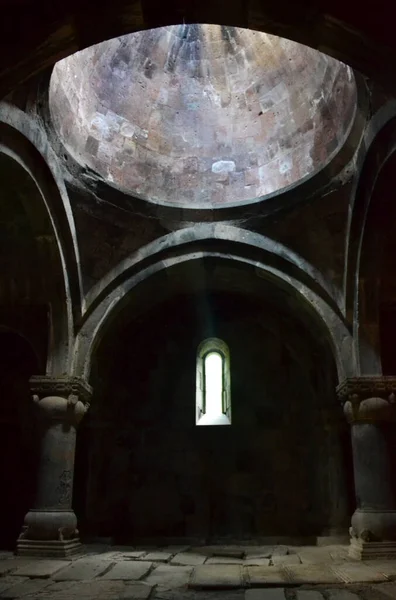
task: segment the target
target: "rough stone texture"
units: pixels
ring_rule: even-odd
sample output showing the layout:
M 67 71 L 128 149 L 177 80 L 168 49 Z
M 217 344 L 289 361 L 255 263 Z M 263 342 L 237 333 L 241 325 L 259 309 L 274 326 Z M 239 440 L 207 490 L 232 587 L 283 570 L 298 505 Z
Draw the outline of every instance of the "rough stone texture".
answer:
M 258 587 L 272 585 L 281 585 L 290 582 L 287 571 L 277 567 L 254 566 L 246 568 L 248 576 L 248 580 L 251 587 Z
M 290 555 L 273 555 L 271 559 L 271 561 L 274 566 L 281 565 L 294 565 L 301 564 L 301 561 L 298 555 L 294 555 L 292 554 Z
M 380 592 L 389 596 L 394 599 L 396 595 L 396 583 L 384 583 L 377 586 L 376 585 L 376 590 L 380 591 Z
M 213 557 L 206 560 L 205 564 L 235 564 L 240 565 L 244 564 L 244 560 L 230 557 L 223 557 L 219 556 L 217 557 Z
M 285 600 L 285 593 L 284 589 L 280 588 L 273 588 L 271 589 L 256 589 L 246 590 L 245 595 L 245 600 Z M 321 598 L 317 599 L 313 598 L 312 599 L 306 598 L 300 600 L 321 600 Z
M 25 596 L 35 594 L 44 590 L 52 583 L 48 580 L 38 579 L 29 579 L 23 582 L 17 583 L 15 585 L 0 593 L 0 598 L 21 598 Z
M 129 583 L 125 586 L 125 590 L 119 595 L 119 600 L 146 600 L 150 597 L 153 587 L 145 583 Z
M 299 584 L 309 583 L 332 584 L 341 581 L 341 577 L 334 572 L 329 564 L 306 564 L 302 565 L 286 566 L 285 571 L 289 579 L 295 583 Z
M 153 551 L 155 552 L 151 552 L 147 553 L 144 557 L 144 560 L 156 562 L 168 562 L 172 555 L 171 553 L 162 551 Z M 138 560 L 141 560 L 140 556 Z
M 36 578 L 47 578 L 52 576 L 56 574 L 61 575 L 57 573 L 63 569 L 68 570 L 73 568 L 73 566 L 67 567 L 71 563 L 67 561 L 62 561 L 48 560 L 42 559 L 44 560 L 30 561 L 24 565 L 17 568 L 14 572 L 15 575 L 20 576 Z
M 88 559 L 81 559 L 74 562 L 71 565 L 55 575 L 54 578 L 55 581 L 80 580 L 89 580 L 94 578 L 99 575 L 103 574 L 109 567 L 112 563 L 107 561 L 96 558 L 92 558 Z
M 188 566 L 179 566 L 161 565 L 156 568 L 147 576 L 146 581 L 148 584 L 155 585 L 159 585 L 164 588 L 172 589 L 186 586 L 190 578 L 193 568 Z
M 143 578 L 149 571 L 152 566 L 152 562 L 138 561 L 135 562 L 131 561 L 120 561 L 115 564 L 110 570 L 103 575 L 103 579 L 120 580 L 138 580 Z
M 29 579 L 24 577 L 10 576 L 5 576 L 0 578 L 0 593 L 2 593 L 11 588 L 15 585 L 20 585 L 24 583 L 29 581 Z
M 204 563 L 206 559 L 205 555 L 194 553 L 183 553 L 185 552 L 177 554 L 172 558 L 171 563 L 177 565 L 200 565 Z
M 243 587 L 244 583 L 242 568 L 236 565 L 202 565 L 194 568 L 193 572 L 190 578 L 189 587 L 196 589 L 225 589 Z
M 67 582 L 58 583 L 58 590 L 47 588 L 40 593 L 40 598 L 47 598 L 51 600 L 92 600 L 96 599 L 101 600 L 119 600 L 120 595 L 125 591 L 125 584 L 121 581 L 104 581 L 102 579 L 86 582 L 76 582 L 71 585 Z
M 322 600 L 323 596 L 322 595 L 319 591 L 309 590 L 296 590 L 296 599 L 299 600 Z
M 174 27 L 141 32 L 92 47 L 56 65 L 51 83 L 51 110 L 56 129 L 74 157 L 93 168 L 108 181 L 151 200 L 189 206 L 209 206 L 254 199 L 294 183 L 323 165 L 344 139 L 353 114 L 355 102 L 355 89 L 351 71 L 330 57 L 284 39 L 246 30 L 208 25 L 179 25 Z
M 6 560 L 0 562 L 0 576 L 6 575 L 6 574 L 11 572 L 11 571 L 16 569 L 19 565 L 13 560 Z
M 358 564 L 348 563 L 341 565 L 335 565 L 332 567 L 336 574 L 340 576 L 345 583 L 370 582 L 379 582 L 387 580 L 387 576 L 376 569 L 375 562 L 370 567 L 366 564 Z
M 341 590 L 337 589 L 331 590 L 331 589 L 327 591 L 329 600 L 359 600 L 359 596 L 356 594 L 347 590 Z
M 259 557 L 255 558 L 250 558 L 243 561 L 244 566 L 269 566 L 270 562 L 270 559 L 263 558 Z

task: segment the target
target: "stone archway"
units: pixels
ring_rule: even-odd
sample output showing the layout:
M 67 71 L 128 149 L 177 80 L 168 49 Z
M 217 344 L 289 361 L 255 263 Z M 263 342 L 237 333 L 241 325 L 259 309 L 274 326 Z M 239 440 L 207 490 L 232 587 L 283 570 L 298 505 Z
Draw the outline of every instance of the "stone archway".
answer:
M 256 538 L 274 535 L 316 536 L 347 529 L 350 507 L 342 480 L 343 465 L 340 429 L 346 439 L 346 427 L 335 400 L 336 371 L 329 344 L 323 333 L 315 330 L 313 346 L 299 345 L 315 328 L 298 301 L 272 283 L 257 277 L 255 269 L 220 257 L 201 257 L 169 268 L 138 285 L 99 343 L 95 353 L 91 380 L 96 391 L 96 399 L 81 431 L 77 465 L 76 499 L 85 515 L 79 522 L 88 533 L 115 537 L 124 542 L 140 538 L 182 538 L 219 540 L 228 535 L 235 538 Z M 217 335 L 227 340 L 236 367 L 233 387 L 235 427 L 221 429 L 195 428 L 195 355 L 197 343 L 207 335 Z M 278 316 L 274 304 L 285 307 L 289 301 L 305 323 L 297 334 L 291 316 Z M 316 439 L 318 461 L 303 457 L 307 435 Z M 290 472 L 297 472 L 295 486 L 298 497 L 293 511 L 287 489 Z M 106 439 L 111 447 L 104 455 L 110 458 L 104 461 L 95 449 L 103 448 Z M 110 489 L 108 476 L 112 478 L 114 491 L 106 500 L 100 489 Z M 153 508 L 160 497 L 162 509 L 156 512 Z M 303 421 L 307 429 L 292 426 Z M 289 377 L 291 386 L 280 389 Z M 289 426 L 291 434 L 286 442 L 285 431 Z M 300 519 L 308 511 L 313 519 Z M 322 376 L 315 365 L 325 366 Z M 265 479 L 274 481 L 266 490 Z M 298 373 L 305 373 L 297 386 Z M 301 397 L 296 396 L 296 388 L 302 391 Z M 267 290 L 260 298 L 259 289 Z

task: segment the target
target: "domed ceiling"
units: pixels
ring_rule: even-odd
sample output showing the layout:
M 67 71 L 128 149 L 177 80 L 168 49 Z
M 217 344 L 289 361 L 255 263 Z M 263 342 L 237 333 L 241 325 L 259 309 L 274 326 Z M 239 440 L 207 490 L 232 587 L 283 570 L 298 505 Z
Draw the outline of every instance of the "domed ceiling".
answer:
M 63 60 L 55 65 L 50 86 L 50 109 L 55 129 L 69 152 L 79 163 L 89 166 L 108 182 L 127 192 L 156 203 L 203 208 L 252 201 L 291 185 L 322 168 L 343 145 L 353 120 L 356 104 L 356 89 L 353 74 L 349 67 L 312 49 L 288 40 L 249 30 L 209 25 L 179 25 L 134 33 L 96 45 Z

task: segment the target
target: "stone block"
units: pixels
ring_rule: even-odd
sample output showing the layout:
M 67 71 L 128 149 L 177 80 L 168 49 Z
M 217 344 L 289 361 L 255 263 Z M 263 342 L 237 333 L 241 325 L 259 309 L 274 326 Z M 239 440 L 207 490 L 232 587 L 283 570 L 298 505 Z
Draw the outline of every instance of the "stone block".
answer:
M 167 562 L 171 559 L 172 555 L 170 552 L 160 551 L 153 551 L 155 552 L 150 552 L 145 555 L 143 559 L 154 562 Z
M 337 575 L 346 583 L 366 583 L 383 582 L 388 580 L 386 575 L 376 570 L 374 566 L 373 567 L 360 563 L 353 564 L 353 563 L 346 564 L 333 565 L 332 568 Z
M 56 581 L 63 581 L 72 580 L 76 581 L 83 580 L 89 580 L 94 578 L 99 575 L 103 574 L 109 567 L 112 563 L 109 561 L 91 558 L 87 559 L 80 559 L 72 563 L 70 566 L 56 574 L 53 578 Z
M 290 583 L 290 578 L 285 570 L 277 567 L 258 566 L 246 567 L 248 580 L 251 587 L 258 587 L 271 585 L 280 586 Z
M 226 589 L 239 588 L 244 586 L 243 572 L 241 566 L 237 565 L 202 565 L 194 568 L 190 578 L 189 587 L 195 589 Z
M 42 559 L 38 559 L 33 561 L 29 561 L 24 565 L 20 566 L 15 570 L 14 574 L 18 576 L 28 577 L 35 578 L 48 578 L 52 576 L 72 563 L 68 561 L 48 560 Z
M 245 600 L 285 600 L 285 594 L 283 588 L 269 588 L 267 589 L 250 589 L 245 592 Z
M 102 579 L 121 580 L 138 580 L 142 578 L 147 575 L 150 570 L 152 566 L 152 562 L 140 561 L 132 561 L 122 561 L 118 562 L 108 571 L 103 575 Z
M 329 565 L 309 564 L 302 564 L 301 565 L 287 566 L 285 568 L 288 578 L 295 583 L 328 584 L 336 583 L 341 581 L 340 577 L 333 571 Z
M 198 553 L 181 552 L 175 555 L 171 560 L 171 564 L 189 566 L 201 565 L 206 561 L 206 556 Z
M 186 586 L 188 584 L 193 567 L 189 566 L 182 566 L 160 565 L 152 571 L 147 577 L 146 582 L 151 585 L 157 585 L 167 589 L 177 588 Z
M 360 560 L 366 560 L 384 558 L 396 558 L 396 542 L 366 542 L 353 538 L 352 538 L 350 543 L 349 552 L 349 557 Z

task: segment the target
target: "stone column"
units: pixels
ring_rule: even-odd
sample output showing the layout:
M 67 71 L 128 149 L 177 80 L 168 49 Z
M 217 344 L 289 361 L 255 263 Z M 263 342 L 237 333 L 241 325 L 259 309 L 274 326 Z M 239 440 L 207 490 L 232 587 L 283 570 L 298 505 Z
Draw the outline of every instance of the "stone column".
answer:
M 41 438 L 41 449 L 35 506 L 26 514 L 23 528 L 17 543 L 17 555 L 64 557 L 78 552 L 81 546 L 78 535 L 77 520 L 71 506 L 72 500 L 76 430 L 78 424 L 88 408 L 91 395 L 91 388 L 83 379 L 76 377 L 62 377 L 56 378 L 45 376 L 41 377 L 32 377 L 30 381 L 33 398 L 37 409 Z
M 370 558 L 389 557 L 396 558 L 396 505 L 391 482 L 394 475 L 391 471 L 387 435 L 387 426 L 395 420 L 396 410 L 394 390 L 396 391 L 396 377 L 371 376 L 348 378 L 338 386 L 337 392 L 344 405 L 344 413 L 351 426 L 351 431 L 356 501 L 356 509 L 352 517 L 350 530 L 351 538 L 349 553 L 351 557 L 363 560 Z

